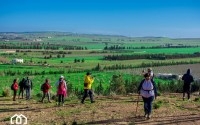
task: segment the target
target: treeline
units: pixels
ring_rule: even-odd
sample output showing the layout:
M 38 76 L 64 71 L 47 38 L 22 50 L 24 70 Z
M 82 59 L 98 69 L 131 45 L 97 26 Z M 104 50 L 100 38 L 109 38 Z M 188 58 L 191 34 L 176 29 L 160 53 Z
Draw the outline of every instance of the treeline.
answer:
M 137 47 L 129 46 L 125 47 L 125 46 L 118 45 L 108 46 L 110 47 L 106 46 L 105 45 L 104 50 L 123 50 L 128 49 L 126 50 L 133 49 L 157 49 L 161 48 L 159 49 L 164 48 L 195 48 L 200 46 L 198 45 L 186 45 L 180 44 L 176 45 L 168 44 L 164 44 L 166 45 L 152 46 L 146 47 L 148 46 L 144 47 L 146 46 Z
M 200 57 L 200 52 L 196 52 L 192 54 L 141 54 L 125 55 L 112 55 L 104 56 L 104 58 L 102 59 L 107 60 L 127 60 L 142 59 L 148 59 L 159 60 L 174 59 L 187 58 Z
M 160 61 L 156 62 L 143 62 L 139 65 L 135 66 L 136 65 L 133 65 L 129 64 L 131 65 L 117 64 L 109 66 L 105 66 L 104 65 L 103 70 L 110 70 L 125 69 L 140 68 L 146 67 L 150 67 L 165 66 L 174 65 L 189 64 L 193 64 L 200 63 L 200 61 L 196 61 L 191 60 L 187 61 L 180 61 L 164 62 L 158 62 Z M 98 63 L 97 67 L 99 65 Z
M 87 47 L 77 46 L 68 45 L 60 44 L 51 44 L 47 43 L 47 44 L 42 43 L 42 44 L 37 42 L 33 42 L 27 43 L 29 42 L 25 42 L 23 43 L 0 43 L 0 49 L 41 49 L 50 50 L 48 49 L 53 50 L 60 50 L 58 49 L 63 48 L 63 50 L 87 50 Z
M 77 73 L 86 72 L 89 70 L 74 70 L 76 69 L 70 70 L 72 69 L 67 70 L 63 70 L 59 69 L 61 70 L 55 70 L 45 71 L 47 70 L 40 71 L 34 70 L 36 71 L 32 70 L 26 70 L 22 71 L 18 70 L 5 70 L 1 72 L 0 71 L 0 76 L 7 76 L 22 75 L 28 76 L 35 75 L 44 75 L 59 74 L 73 73 Z

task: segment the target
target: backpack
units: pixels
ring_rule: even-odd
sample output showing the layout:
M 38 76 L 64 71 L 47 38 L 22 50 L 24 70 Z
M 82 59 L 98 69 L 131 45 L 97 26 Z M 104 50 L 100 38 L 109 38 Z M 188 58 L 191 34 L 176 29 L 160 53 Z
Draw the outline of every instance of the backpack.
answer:
M 28 78 L 25 82 L 25 86 L 27 87 L 31 87 L 31 80 L 29 79 Z
M 64 81 L 59 81 L 59 85 L 58 88 L 59 90 L 63 90 L 65 88 L 64 83 Z
M 11 90 L 17 90 L 18 88 L 17 84 L 16 86 L 15 84 L 17 83 L 13 83 L 11 86 Z
M 150 80 L 151 84 L 148 83 L 150 82 L 145 82 L 145 79 L 142 84 L 141 90 L 141 94 L 143 97 L 147 97 L 154 96 L 154 87 L 153 82 L 154 81 Z
M 11 90 L 14 90 L 14 82 L 11 86 Z

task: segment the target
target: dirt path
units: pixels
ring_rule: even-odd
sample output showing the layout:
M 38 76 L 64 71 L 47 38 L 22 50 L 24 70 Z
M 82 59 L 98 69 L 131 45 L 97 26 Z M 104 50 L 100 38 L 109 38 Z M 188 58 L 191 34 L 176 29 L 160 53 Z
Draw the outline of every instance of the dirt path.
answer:
M 71 125 L 72 123 L 83 124 L 94 124 L 98 125 L 105 124 L 117 125 L 115 124 L 124 125 L 135 125 L 133 124 L 142 125 L 166 125 L 170 124 L 175 125 L 200 125 L 200 101 L 194 101 L 197 96 L 193 96 L 191 101 L 181 101 L 181 94 L 166 94 L 159 97 L 154 103 L 162 103 L 159 109 L 153 109 L 153 115 L 151 119 L 145 120 L 143 116 L 143 103 L 140 98 L 137 115 L 136 113 L 136 109 L 137 95 L 125 96 L 96 97 L 96 102 L 91 105 L 87 99 L 85 104 L 80 104 L 80 101 L 77 99 L 70 100 L 66 100 L 65 106 L 60 107 L 56 106 L 56 102 L 51 103 L 47 103 L 41 104 L 40 102 L 33 100 L 26 101 L 21 99 L 13 103 L 10 98 L 0 98 L 0 125 L 10 125 L 10 117 L 16 114 L 22 114 L 28 118 L 28 124 L 33 125 L 62 125 L 67 124 Z

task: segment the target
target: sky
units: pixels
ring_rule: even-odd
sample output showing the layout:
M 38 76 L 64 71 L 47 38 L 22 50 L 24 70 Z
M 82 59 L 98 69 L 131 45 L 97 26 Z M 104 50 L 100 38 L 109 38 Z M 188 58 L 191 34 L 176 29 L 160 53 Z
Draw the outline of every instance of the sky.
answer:
M 182 38 L 200 38 L 200 0 L 0 0 L 0 32 L 23 32 L 46 31 L 72 32 L 75 33 L 98 34 L 113 35 L 121 35 L 133 37 L 145 37 L 150 36 L 159 37 Z

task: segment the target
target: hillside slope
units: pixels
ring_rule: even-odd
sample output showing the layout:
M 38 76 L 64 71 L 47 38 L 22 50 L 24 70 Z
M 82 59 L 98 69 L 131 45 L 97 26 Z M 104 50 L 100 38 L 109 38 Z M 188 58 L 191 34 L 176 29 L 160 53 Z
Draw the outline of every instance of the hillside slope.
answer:
M 87 99 L 85 104 L 81 104 L 78 99 L 66 100 L 65 105 L 60 107 L 56 106 L 56 102 L 54 101 L 51 103 L 41 103 L 35 100 L 31 100 L 27 101 L 19 98 L 16 102 L 13 102 L 11 98 L 0 97 L 0 124 L 5 125 L 10 124 L 10 117 L 16 114 L 22 114 L 26 116 L 28 120 L 28 124 L 33 125 L 62 125 L 67 124 L 71 125 L 72 123 L 83 124 L 111 124 L 115 125 L 117 124 L 124 125 L 128 124 L 132 125 L 136 124 L 140 125 L 144 124 L 153 125 L 163 124 L 186 125 L 196 125 L 200 124 L 200 106 L 199 95 L 192 94 L 192 101 L 182 101 L 181 95 L 183 94 L 179 93 L 180 94 L 163 94 L 157 98 L 157 100 L 153 103 L 161 105 L 156 107 L 158 108 L 153 110 L 153 117 L 149 120 L 145 120 L 143 116 L 143 103 L 140 97 L 139 102 L 137 113 L 136 114 L 137 99 L 138 95 L 118 96 L 109 96 L 105 97 L 99 96 L 95 96 L 96 102 L 91 104 L 88 99 Z

